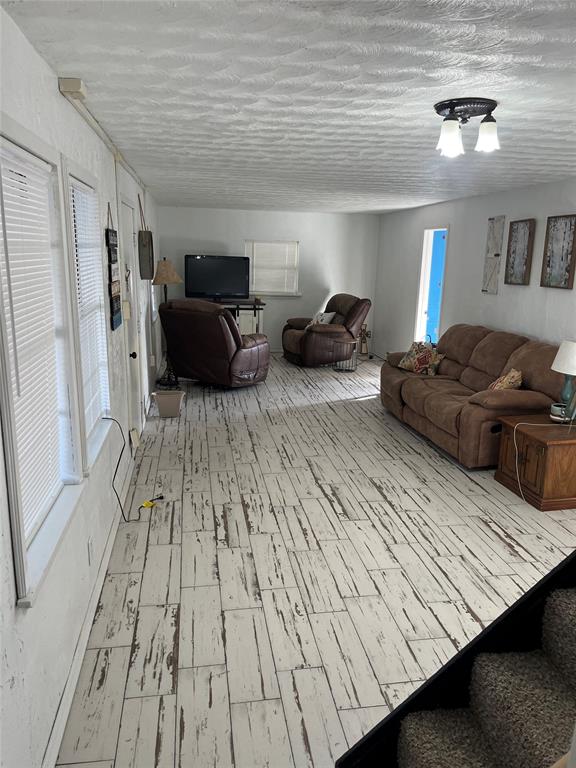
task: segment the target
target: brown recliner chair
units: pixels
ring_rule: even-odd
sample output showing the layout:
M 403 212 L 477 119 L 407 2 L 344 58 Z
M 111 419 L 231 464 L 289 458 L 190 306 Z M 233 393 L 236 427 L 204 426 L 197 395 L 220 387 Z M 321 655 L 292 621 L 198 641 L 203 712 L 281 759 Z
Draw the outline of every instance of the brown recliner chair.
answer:
M 363 323 L 371 307 L 371 301 L 346 294 L 335 294 L 328 302 L 325 311 L 336 313 L 331 323 L 311 325 L 311 318 L 289 318 L 283 330 L 282 339 L 284 357 L 295 364 L 310 367 L 319 366 L 349 359 L 353 350 L 347 344 L 339 346 L 333 342 L 344 341 L 352 341 L 358 337 Z
M 167 343 L 167 354 L 176 375 L 186 378 L 195 379 L 201 382 L 232 387 L 243 387 L 252 385 L 264 380 L 268 372 L 270 355 L 268 339 L 264 334 L 241 335 L 230 312 L 216 303 L 197 299 L 171 300 L 160 305 L 159 312 Z

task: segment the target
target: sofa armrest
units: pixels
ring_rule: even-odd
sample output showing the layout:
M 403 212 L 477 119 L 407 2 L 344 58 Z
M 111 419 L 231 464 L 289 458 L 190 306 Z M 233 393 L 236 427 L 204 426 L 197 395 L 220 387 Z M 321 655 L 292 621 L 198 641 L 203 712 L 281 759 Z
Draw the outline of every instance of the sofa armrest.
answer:
M 293 329 L 298 330 L 304 330 L 308 324 L 312 321 L 312 318 L 297 317 L 295 318 L 290 318 L 286 321 L 286 325 Z
M 550 398 L 543 393 L 529 390 L 515 389 L 517 390 L 510 389 L 506 390 L 484 390 L 476 393 L 469 398 L 469 404 L 477 405 L 486 409 L 494 411 L 501 411 L 504 415 L 512 412 L 535 411 L 543 411 L 549 408 L 552 402 Z
M 308 333 L 318 334 L 323 336 L 340 335 L 345 334 L 350 335 L 348 329 L 344 325 L 331 323 L 329 324 L 323 324 L 319 323 L 311 326 L 307 330 Z
M 242 349 L 249 349 L 258 346 L 268 345 L 268 339 L 266 335 L 262 334 L 250 334 L 248 335 L 242 335 Z
M 398 368 L 399 364 L 406 353 L 402 352 L 388 352 L 387 354 L 386 361 L 389 365 L 395 368 Z

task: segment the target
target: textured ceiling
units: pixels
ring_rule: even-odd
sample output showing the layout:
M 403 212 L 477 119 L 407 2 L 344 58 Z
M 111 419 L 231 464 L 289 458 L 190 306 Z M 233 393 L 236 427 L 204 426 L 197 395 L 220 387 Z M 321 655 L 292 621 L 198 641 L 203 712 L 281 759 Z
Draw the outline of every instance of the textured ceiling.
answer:
M 166 2 L 26 2 L 3 3 L 30 41 L 60 75 L 82 77 L 88 89 L 87 105 L 162 204 L 244 208 L 349 211 L 396 209 L 576 176 L 576 5 L 574 0 L 366 0 Z M 439 157 L 434 149 L 441 122 L 431 107 L 437 100 L 462 96 L 494 97 L 502 150 L 489 156 L 474 152 L 478 119 L 464 128 L 465 156 L 451 160 Z

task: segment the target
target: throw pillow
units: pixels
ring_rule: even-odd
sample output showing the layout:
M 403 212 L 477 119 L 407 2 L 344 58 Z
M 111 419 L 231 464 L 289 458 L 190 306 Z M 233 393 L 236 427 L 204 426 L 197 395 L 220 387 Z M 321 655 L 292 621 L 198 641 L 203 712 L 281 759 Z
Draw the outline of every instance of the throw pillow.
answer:
M 513 368 L 509 371 L 500 377 L 489 385 L 488 390 L 520 389 L 522 382 L 522 372 Z
M 415 361 L 418 355 L 422 353 L 426 345 L 420 342 L 414 342 L 398 364 L 398 367 L 411 372 L 414 372 Z
M 334 312 L 318 312 L 315 316 L 313 320 L 313 324 L 330 324 L 332 321 L 336 313 Z
M 432 354 L 427 372 L 429 376 L 435 376 L 438 372 L 440 364 L 446 355 L 438 353 L 437 349 L 434 347 L 432 350 Z
M 398 367 L 417 374 L 434 376 L 436 374 L 441 361 L 445 355 L 440 355 L 435 347 L 428 343 L 418 342 L 414 342 L 409 350 L 398 364 Z

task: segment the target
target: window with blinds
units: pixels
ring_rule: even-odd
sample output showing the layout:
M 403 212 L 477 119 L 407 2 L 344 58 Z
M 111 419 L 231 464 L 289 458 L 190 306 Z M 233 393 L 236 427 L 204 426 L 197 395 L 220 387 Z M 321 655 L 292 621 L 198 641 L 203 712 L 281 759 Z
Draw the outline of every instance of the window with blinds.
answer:
M 8 444 L 16 498 L 11 498 L 11 504 L 16 506 L 24 542 L 28 543 L 39 528 L 62 488 L 72 447 L 66 443 L 63 415 L 70 410 L 63 405 L 66 371 L 59 312 L 61 266 L 53 245 L 52 220 L 52 167 L 7 141 L 0 145 L 0 259 L 1 303 L 4 375 L 2 379 L 2 395 L 4 408 L 3 425 L 11 440 Z M 6 430 L 6 418 L 11 427 Z
M 79 337 L 82 383 L 82 400 L 86 437 L 90 435 L 100 417 L 109 409 L 109 393 L 107 343 L 105 320 L 104 287 L 101 232 L 99 219 L 97 194 L 92 188 L 71 177 L 70 184 L 70 197 L 78 310 Z
M 292 295 L 298 293 L 299 249 L 299 241 L 260 241 L 246 240 L 245 245 L 245 255 L 250 258 L 251 266 L 251 291 L 256 294 L 281 295 Z

